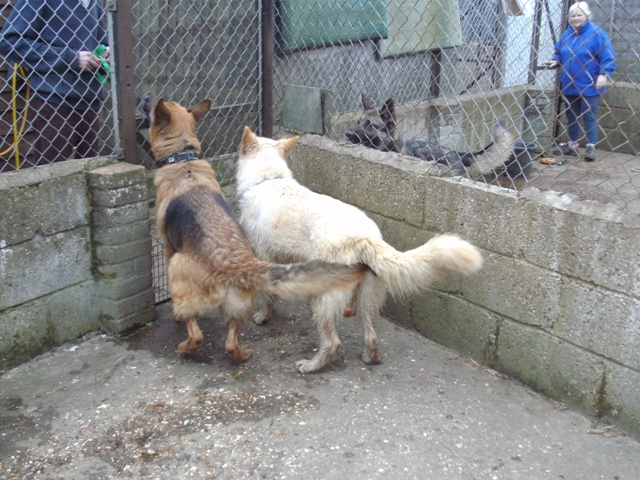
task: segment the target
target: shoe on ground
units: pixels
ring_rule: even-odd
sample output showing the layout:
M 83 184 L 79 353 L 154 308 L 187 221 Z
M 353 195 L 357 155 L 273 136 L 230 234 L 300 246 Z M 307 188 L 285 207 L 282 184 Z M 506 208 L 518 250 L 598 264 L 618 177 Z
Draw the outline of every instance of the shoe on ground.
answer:
M 578 145 L 574 143 L 570 142 L 571 143 L 562 143 L 558 144 L 558 149 L 553 151 L 554 154 L 568 156 L 578 156 Z
M 596 156 L 595 145 L 591 144 L 587 144 L 586 147 L 583 159 L 588 162 L 592 162 L 596 160 Z

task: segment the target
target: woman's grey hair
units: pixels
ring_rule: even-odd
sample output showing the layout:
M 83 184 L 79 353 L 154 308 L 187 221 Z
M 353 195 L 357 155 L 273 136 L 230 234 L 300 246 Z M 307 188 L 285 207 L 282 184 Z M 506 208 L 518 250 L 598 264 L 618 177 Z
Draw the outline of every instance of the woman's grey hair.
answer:
M 591 13 L 592 13 L 588 4 L 584 1 L 580 1 L 573 4 L 569 7 L 569 11 L 568 13 L 570 17 L 573 12 L 574 12 L 579 9 L 580 10 L 589 18 L 591 17 Z

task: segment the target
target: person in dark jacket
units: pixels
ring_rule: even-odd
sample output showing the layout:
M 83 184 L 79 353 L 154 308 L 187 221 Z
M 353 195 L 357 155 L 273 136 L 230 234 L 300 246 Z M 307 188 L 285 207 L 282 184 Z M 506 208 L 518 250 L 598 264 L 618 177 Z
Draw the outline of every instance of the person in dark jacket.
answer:
M 549 68 L 561 67 L 561 87 L 567 108 L 566 113 L 568 124 L 569 143 L 562 147 L 562 154 L 578 156 L 578 141 L 580 134 L 579 120 L 582 120 L 587 141 L 584 158 L 587 162 L 596 160 L 595 146 L 598 136 L 597 116 L 600 97 L 604 92 L 608 77 L 616 67 L 614 51 L 607 35 L 600 27 L 590 22 L 591 10 L 586 2 L 582 1 L 571 5 L 569 9 L 569 25 L 555 46 L 555 53 L 552 59 L 546 63 Z
M 103 85 L 95 73 L 101 65 L 101 59 L 93 53 L 99 45 L 106 45 L 106 50 L 102 56 L 109 63 L 110 59 L 107 35 L 103 23 L 104 12 L 100 0 L 16 0 L 11 13 L 0 35 L 0 51 L 11 65 L 15 63 L 27 69 L 32 96 L 29 105 L 29 118 L 34 137 L 35 165 L 43 165 L 75 157 L 82 158 L 96 156 L 98 152 L 100 123 L 98 113 L 104 101 Z

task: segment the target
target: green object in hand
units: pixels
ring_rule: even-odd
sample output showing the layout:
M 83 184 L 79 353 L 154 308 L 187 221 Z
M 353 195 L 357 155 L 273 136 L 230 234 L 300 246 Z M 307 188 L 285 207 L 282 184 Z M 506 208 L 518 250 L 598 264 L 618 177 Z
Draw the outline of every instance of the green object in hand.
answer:
M 106 85 L 110 83 L 110 66 L 106 59 L 102 56 L 106 53 L 106 45 L 100 44 L 93 52 L 93 54 L 100 58 L 101 64 L 96 71 L 96 75 L 98 79 L 102 84 Z

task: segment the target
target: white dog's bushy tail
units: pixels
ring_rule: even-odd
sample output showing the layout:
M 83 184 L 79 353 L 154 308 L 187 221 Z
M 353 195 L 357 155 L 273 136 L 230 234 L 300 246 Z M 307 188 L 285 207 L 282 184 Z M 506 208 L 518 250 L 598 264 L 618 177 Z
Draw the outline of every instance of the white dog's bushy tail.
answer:
M 467 275 L 477 272 L 482 266 L 483 260 L 479 251 L 476 247 L 454 235 L 445 234 L 435 237 L 420 247 L 401 253 L 382 241 L 376 245 L 371 245 L 377 251 L 367 263 L 374 272 L 385 281 L 390 292 L 395 297 L 402 297 L 428 288 L 433 282 L 447 273 L 455 272 Z

